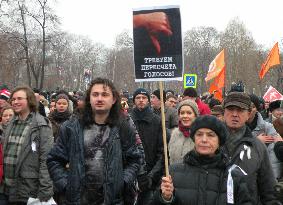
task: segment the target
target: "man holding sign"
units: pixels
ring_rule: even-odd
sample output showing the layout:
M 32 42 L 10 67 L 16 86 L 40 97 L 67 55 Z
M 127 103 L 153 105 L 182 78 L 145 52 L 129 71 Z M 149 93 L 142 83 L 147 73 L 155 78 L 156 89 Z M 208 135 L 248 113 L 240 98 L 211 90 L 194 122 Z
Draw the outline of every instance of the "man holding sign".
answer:
M 146 169 L 147 173 L 144 175 L 138 177 L 138 185 L 141 192 L 138 197 L 138 205 L 146 205 L 151 203 L 153 197 L 153 193 L 156 188 L 157 187 L 163 173 L 164 167 L 163 156 L 162 135 L 161 122 L 159 117 L 155 114 L 154 114 L 149 105 L 150 99 L 149 92 L 142 88 L 138 88 L 134 93 L 133 98 L 135 106 L 131 115 L 131 116 L 136 126 L 142 142 L 145 151 Z
M 183 64 L 180 10 L 178 6 L 164 6 L 162 7 L 144 8 L 133 11 L 133 20 L 134 30 L 133 28 L 135 70 L 136 82 L 151 81 L 160 81 L 159 84 L 161 104 L 161 123 L 159 117 L 152 113 L 148 105 L 150 100 L 149 93 L 142 88 L 137 90 L 134 95 L 134 100 L 136 107 L 133 112 L 132 116 L 142 140 L 145 152 L 145 157 L 148 168 L 148 174 L 142 178 L 138 178 L 139 184 L 142 191 L 139 197 L 138 204 L 146 205 L 152 203 L 152 190 L 157 184 L 164 170 L 164 164 L 166 176 L 168 175 L 168 167 L 167 146 L 165 122 L 162 81 L 182 80 L 183 76 Z M 163 162 L 162 151 L 164 150 L 164 163 Z M 162 137 L 163 139 L 163 147 L 162 144 Z

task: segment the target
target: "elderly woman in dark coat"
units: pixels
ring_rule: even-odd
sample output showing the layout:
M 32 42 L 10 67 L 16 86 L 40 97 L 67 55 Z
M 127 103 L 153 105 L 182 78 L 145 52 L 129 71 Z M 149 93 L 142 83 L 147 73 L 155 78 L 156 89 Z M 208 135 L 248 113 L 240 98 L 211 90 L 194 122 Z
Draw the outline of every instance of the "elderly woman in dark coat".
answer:
M 195 148 L 186 154 L 182 163 L 174 164 L 170 166 L 170 172 L 171 176 L 163 177 L 159 192 L 156 195 L 156 204 L 193 205 L 212 205 L 235 204 L 253 204 L 245 181 L 246 175 L 245 171 L 235 165 L 229 165 L 228 161 L 220 148 L 225 142 L 227 133 L 224 124 L 215 117 L 206 115 L 197 118 L 191 126 L 191 136 L 195 144 Z

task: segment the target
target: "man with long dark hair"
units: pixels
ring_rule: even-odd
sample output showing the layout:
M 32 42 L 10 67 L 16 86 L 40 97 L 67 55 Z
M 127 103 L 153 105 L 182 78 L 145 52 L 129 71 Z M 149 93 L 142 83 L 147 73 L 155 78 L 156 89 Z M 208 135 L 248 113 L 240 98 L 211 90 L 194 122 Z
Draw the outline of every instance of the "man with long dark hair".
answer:
M 123 190 L 133 184 L 140 166 L 139 160 L 142 156 L 136 145 L 136 135 L 135 130 L 131 127 L 126 119 L 122 117 L 121 111 L 119 94 L 111 81 L 107 79 L 97 78 L 91 82 L 86 94 L 85 107 L 81 119 L 72 118 L 61 126 L 56 144 L 51 151 L 48 157 L 47 164 L 56 189 L 60 192 L 65 192 L 66 204 L 113 205 L 125 204 L 124 202 L 126 194 Z M 64 169 L 67 163 L 69 164 L 69 170 Z

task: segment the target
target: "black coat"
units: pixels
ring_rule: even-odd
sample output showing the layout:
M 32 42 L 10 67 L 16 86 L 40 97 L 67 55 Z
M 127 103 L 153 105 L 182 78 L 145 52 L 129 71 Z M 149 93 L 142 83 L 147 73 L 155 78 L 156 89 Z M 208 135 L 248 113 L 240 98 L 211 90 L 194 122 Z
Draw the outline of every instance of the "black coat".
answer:
M 275 179 L 269 158 L 266 146 L 263 143 L 253 136 L 249 128 L 247 127 L 245 132 L 242 138 L 237 142 L 236 142 L 234 150 L 230 150 L 229 151 L 225 143 L 225 150 L 228 154 L 231 160 L 231 163 L 239 165 L 248 175 L 248 187 L 256 204 L 260 205 L 263 204 L 263 205 L 276 204 L 276 199 L 274 195 L 274 187 L 276 183 Z M 240 159 L 240 152 L 244 153 L 243 157 L 244 158 Z M 250 158 L 248 155 L 248 149 L 250 149 Z M 244 148 L 244 144 L 246 147 L 247 149 Z
M 59 192 L 65 192 L 67 204 L 78 205 L 80 204 L 80 193 L 81 193 L 85 178 L 84 159 L 84 139 L 82 127 L 77 118 L 71 118 L 61 126 L 57 142 L 51 151 L 48 156 L 47 163 L 48 169 L 55 186 Z M 110 131 L 108 143 L 106 143 L 105 154 L 105 181 L 103 186 L 104 190 L 104 199 L 106 205 L 120 205 L 124 204 L 124 186 L 132 184 L 135 179 L 140 166 L 139 161 L 142 156 L 136 145 L 136 136 L 134 130 L 130 128 L 129 123 L 125 120 L 123 120 L 118 127 L 112 127 Z M 66 163 L 69 163 L 69 170 L 65 169 Z
M 136 108 L 134 108 L 131 116 L 135 124 L 143 145 L 145 157 L 147 175 L 152 178 L 153 182 L 153 189 L 158 184 L 160 180 L 164 170 L 163 146 L 161 121 L 159 117 L 155 114 L 152 111 L 148 106 L 143 112 L 141 115 L 140 111 Z
M 211 158 L 206 157 L 202 157 L 193 150 L 184 156 L 184 162 L 171 165 L 170 168 L 170 173 L 172 177 L 173 183 L 175 189 L 172 203 L 168 204 L 177 205 L 222 205 L 227 204 L 227 188 L 228 166 L 226 157 L 220 152 L 215 156 Z M 242 172 L 237 168 L 232 171 L 232 175 L 234 187 L 234 204 L 239 205 L 252 205 L 248 190 L 246 182 L 246 178 Z M 162 198 L 160 192 L 156 192 L 155 198 L 156 202 L 155 204 L 166 204 Z

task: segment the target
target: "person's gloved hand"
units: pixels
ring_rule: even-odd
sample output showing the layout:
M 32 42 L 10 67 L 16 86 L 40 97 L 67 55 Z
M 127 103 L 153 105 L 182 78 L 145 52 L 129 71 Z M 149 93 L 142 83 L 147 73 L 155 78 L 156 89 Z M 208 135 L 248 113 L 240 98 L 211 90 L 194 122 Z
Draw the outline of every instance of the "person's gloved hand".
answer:
M 138 179 L 138 186 L 141 191 L 145 191 L 151 188 L 152 184 L 152 180 L 151 177 L 150 177 L 146 175 L 141 175 L 143 176 L 139 176 Z

